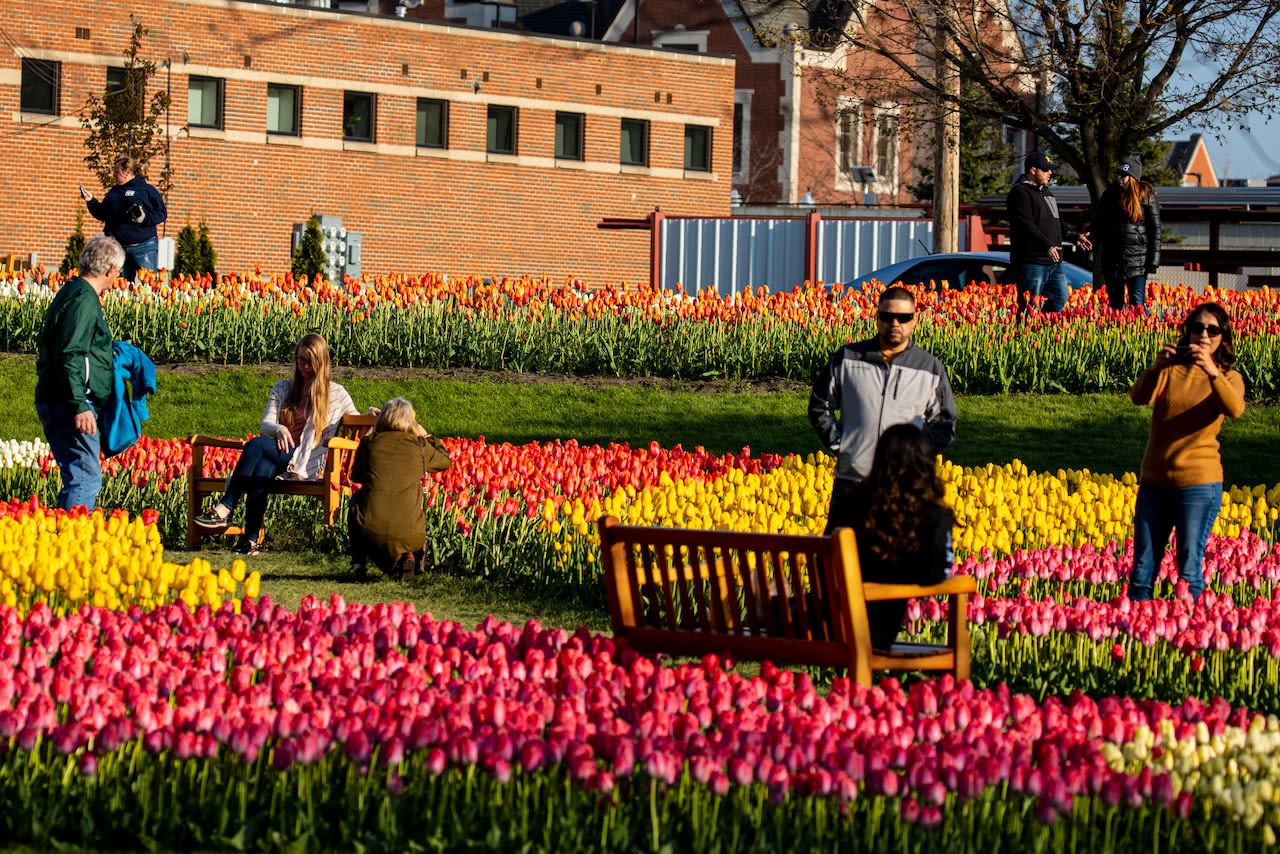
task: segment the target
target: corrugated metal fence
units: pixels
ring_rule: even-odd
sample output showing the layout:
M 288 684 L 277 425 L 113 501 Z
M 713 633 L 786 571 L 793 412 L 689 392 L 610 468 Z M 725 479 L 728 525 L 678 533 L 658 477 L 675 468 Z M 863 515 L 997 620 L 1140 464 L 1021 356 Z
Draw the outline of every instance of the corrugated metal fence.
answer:
M 745 287 L 765 286 L 771 291 L 785 291 L 808 280 L 830 283 L 845 282 L 897 261 L 929 254 L 932 246 L 932 222 L 921 219 L 877 219 L 825 218 L 812 214 L 805 217 L 659 218 L 657 284 L 670 289 L 681 283 L 689 293 L 709 286 L 726 295 Z M 964 241 L 964 227 L 961 223 L 961 245 Z

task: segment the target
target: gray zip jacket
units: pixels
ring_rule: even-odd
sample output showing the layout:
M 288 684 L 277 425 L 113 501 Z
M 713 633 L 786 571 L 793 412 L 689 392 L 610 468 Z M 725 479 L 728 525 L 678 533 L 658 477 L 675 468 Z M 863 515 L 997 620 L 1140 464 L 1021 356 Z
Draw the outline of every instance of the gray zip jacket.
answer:
M 887 427 L 911 422 L 923 429 L 939 454 L 955 437 L 956 403 L 946 372 L 939 360 L 913 343 L 887 365 L 882 356 L 878 340 L 874 338 L 841 347 L 816 377 L 809 405 L 809 418 L 825 449 L 837 457 L 836 477 L 855 480 L 864 479 L 870 471 L 878 438 Z

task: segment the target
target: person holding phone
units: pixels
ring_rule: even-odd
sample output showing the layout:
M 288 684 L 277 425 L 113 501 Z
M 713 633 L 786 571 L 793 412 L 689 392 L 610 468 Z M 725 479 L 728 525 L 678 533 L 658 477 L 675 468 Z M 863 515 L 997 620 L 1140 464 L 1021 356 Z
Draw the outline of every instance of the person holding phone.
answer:
M 1245 410 L 1243 377 L 1234 369 L 1233 335 L 1227 310 L 1215 303 L 1204 303 L 1194 308 L 1183 322 L 1177 344 L 1165 345 L 1129 391 L 1135 405 L 1153 405 L 1150 430 L 1141 470 L 1134 520 L 1134 560 L 1127 593 L 1131 600 L 1151 599 L 1154 580 L 1172 531 L 1176 530 L 1176 560 L 1179 578 L 1185 581 L 1192 596 L 1197 599 L 1204 591 L 1203 554 L 1222 502 L 1223 474 L 1218 437 L 1224 417 L 1238 418 Z
M 113 173 L 116 183 L 99 202 L 81 185 L 78 191 L 89 213 L 104 224 L 103 233 L 117 240 L 124 248 L 127 256 L 124 268 L 120 272 L 121 277 L 133 281 L 139 269 L 158 270 L 158 238 L 156 226 L 167 220 L 167 210 L 163 196 L 139 174 L 139 163 L 130 155 L 121 155 L 113 161 Z

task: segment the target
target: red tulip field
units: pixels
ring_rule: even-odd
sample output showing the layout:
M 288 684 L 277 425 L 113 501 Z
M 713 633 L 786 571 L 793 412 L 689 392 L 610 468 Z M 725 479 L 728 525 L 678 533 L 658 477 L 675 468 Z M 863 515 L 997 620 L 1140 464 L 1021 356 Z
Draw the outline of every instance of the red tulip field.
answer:
M 106 463 L 97 512 L 51 510 L 61 479 L 46 444 L 29 436 L 0 439 L 0 801 L 0 840 L 17 845 L 105 850 L 978 851 L 1253 851 L 1276 845 L 1280 812 L 1280 485 L 1228 484 L 1205 558 L 1206 595 L 1192 602 L 1167 554 L 1154 601 L 1127 600 L 1137 479 L 1076 470 L 1035 472 L 1020 464 L 939 467 L 955 517 L 956 571 L 979 581 L 967 615 L 973 635 L 972 679 L 887 677 L 865 689 L 838 672 L 641 656 L 604 633 L 489 618 L 473 627 L 435 618 L 406 603 L 353 604 L 338 594 L 308 597 L 294 610 L 271 601 L 250 562 L 217 552 L 178 563 L 166 557 L 184 538 L 190 448 L 184 439 L 148 438 Z M 835 345 L 868 334 L 875 303 L 837 288 L 727 297 L 581 288 L 529 279 L 494 283 L 396 275 L 334 285 L 255 275 L 122 286 L 104 299 L 110 324 L 157 359 L 282 361 L 302 331 L 322 331 L 344 365 L 459 367 L 632 376 L 809 377 Z M 606 513 L 633 524 L 820 534 L 833 484 L 829 457 L 561 440 L 512 444 L 445 436 L 453 466 L 426 482 L 429 536 L 438 570 L 604 606 L 595 522 Z M 1122 391 L 1202 294 L 1155 285 L 1149 314 L 1115 314 L 1081 291 L 1061 317 L 1010 318 L 1013 295 L 992 289 L 923 296 L 919 341 L 947 363 L 957 391 Z M 1213 294 L 1231 310 L 1251 400 L 1280 393 L 1276 294 Z M 38 288 L 0 282 L 0 350 L 31 353 L 56 276 Z M 345 522 L 326 528 L 313 501 L 277 498 L 270 505 L 267 528 L 312 549 L 344 550 Z M 949 617 L 938 600 L 914 600 L 908 608 L 908 634 L 938 639 Z M 207 474 L 228 474 L 238 452 L 210 450 Z

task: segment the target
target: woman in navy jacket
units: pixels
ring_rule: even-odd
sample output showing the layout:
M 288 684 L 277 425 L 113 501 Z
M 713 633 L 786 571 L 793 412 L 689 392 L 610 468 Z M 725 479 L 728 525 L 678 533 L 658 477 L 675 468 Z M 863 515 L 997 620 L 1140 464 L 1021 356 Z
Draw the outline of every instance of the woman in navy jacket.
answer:
M 101 201 L 96 200 L 82 185 L 80 192 L 89 213 L 104 224 L 103 233 L 116 239 L 126 250 L 126 264 L 120 275 L 133 281 L 139 269 L 157 270 L 158 240 L 156 226 L 167 219 L 167 210 L 163 197 L 138 172 L 138 163 L 132 156 L 121 155 L 112 163 L 116 185 L 109 190 Z

